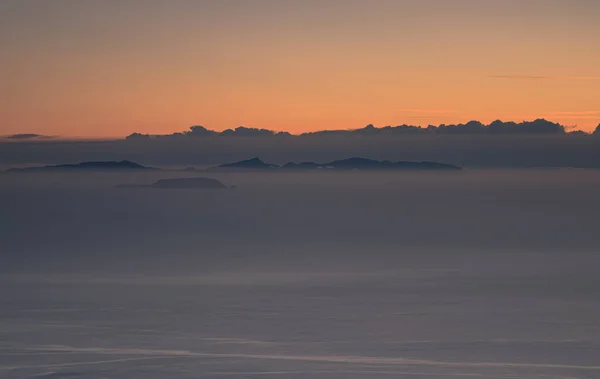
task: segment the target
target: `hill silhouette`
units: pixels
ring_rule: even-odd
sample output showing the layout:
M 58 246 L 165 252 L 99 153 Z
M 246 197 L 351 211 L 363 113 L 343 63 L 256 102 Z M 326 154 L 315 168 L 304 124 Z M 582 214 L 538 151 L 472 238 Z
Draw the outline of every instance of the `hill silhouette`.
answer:
M 399 170 L 405 169 L 410 170 L 459 170 L 460 167 L 449 164 L 433 162 L 421 162 L 399 161 L 395 162 L 389 161 L 381 161 L 357 157 L 329 162 L 321 165 L 322 166 L 328 168 L 347 170 L 359 169 L 362 170 L 388 170 L 392 169 Z
M 460 170 L 460 167 L 450 164 L 424 161 L 420 162 L 402 161 L 381 161 L 365 158 L 355 157 L 323 163 L 309 162 L 303 162 L 299 163 L 289 162 L 282 166 L 265 162 L 257 157 L 250 159 L 224 164 L 206 170 L 211 171 L 228 171 L 232 170 L 253 171 L 311 170 L 324 169 L 335 170 Z M 9 173 L 63 172 L 126 171 L 155 170 L 161 169 L 141 165 L 130 161 L 97 161 L 83 162 L 76 164 L 65 164 L 23 168 L 12 168 L 5 171 Z M 180 182 L 158 181 L 155 185 L 162 186 L 172 184 L 179 185 Z M 193 168 L 187 168 L 182 170 L 167 170 L 170 171 L 201 171 Z
M 255 157 L 250 159 L 231 163 L 223 164 L 218 166 L 212 169 L 243 169 L 262 170 L 266 170 L 278 168 L 280 166 L 273 164 L 269 164 L 264 162 L 257 157 Z
M 294 163 L 296 162 L 288 162 L 282 166 L 266 163 L 259 158 L 255 158 L 213 167 L 211 170 L 231 169 L 250 170 L 272 170 L 276 171 L 285 170 L 314 170 L 319 169 L 342 170 L 460 170 L 460 167 L 450 164 L 434 162 L 421 162 L 399 161 L 395 162 L 389 161 L 381 161 L 358 157 L 347 158 L 324 163 L 308 162 Z
M 84 171 L 118 170 L 120 171 L 135 170 L 158 170 L 158 169 L 141 165 L 127 160 L 121 161 L 91 161 L 74 164 L 68 164 L 50 165 L 37 167 L 19 168 L 12 168 L 7 170 L 7 172 L 20 172 L 24 173 L 31 172 L 39 172 Z

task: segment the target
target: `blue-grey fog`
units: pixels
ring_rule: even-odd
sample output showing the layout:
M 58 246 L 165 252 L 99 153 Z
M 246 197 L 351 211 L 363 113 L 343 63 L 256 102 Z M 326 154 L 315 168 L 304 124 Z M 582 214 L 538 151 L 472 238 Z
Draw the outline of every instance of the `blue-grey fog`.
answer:
M 600 378 L 600 302 L 599 255 L 600 171 L 574 169 L 468 169 L 456 171 L 242 172 L 181 172 L 152 170 L 137 172 L 38 172 L 0 176 L 0 377 L 5 378 L 265 378 L 388 378 Z M 162 180 L 201 176 L 223 183 L 208 190 L 147 186 Z

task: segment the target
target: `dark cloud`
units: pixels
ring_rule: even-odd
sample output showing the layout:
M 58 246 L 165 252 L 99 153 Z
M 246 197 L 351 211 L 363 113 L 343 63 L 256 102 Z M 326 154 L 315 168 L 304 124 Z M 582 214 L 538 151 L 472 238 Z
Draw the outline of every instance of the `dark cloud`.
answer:
M 508 122 L 497 120 L 488 125 L 482 123 L 478 121 L 470 121 L 465 124 L 442 124 L 438 126 L 430 125 L 425 128 L 418 126 L 410 125 L 386 126 L 378 128 L 371 124 L 361 129 L 339 130 L 326 130 L 314 132 L 309 132 L 298 135 L 296 137 L 317 136 L 348 135 L 407 134 L 530 134 L 547 133 L 564 134 L 566 130 L 565 126 L 542 119 L 531 121 L 524 121 L 520 123 Z M 137 133 L 130 134 L 127 139 L 169 138 L 188 137 L 210 137 L 214 136 L 233 137 L 258 137 L 293 136 L 288 132 L 278 132 L 266 129 L 250 128 L 242 126 L 235 129 L 230 129 L 220 132 L 213 131 L 201 126 L 193 126 L 187 131 L 164 135 L 152 135 Z
M 217 132 L 206 128 L 203 126 L 191 126 L 189 130 L 166 135 L 151 135 L 139 133 L 133 133 L 125 138 L 130 139 L 166 138 L 195 137 L 211 137 L 215 136 L 234 137 L 262 137 L 283 136 L 288 136 L 292 134 L 285 132 L 277 132 L 267 129 L 249 128 L 242 126 L 232 129 L 227 129 L 221 132 Z
M 3 137 L 12 140 L 21 140 L 40 139 L 48 139 L 53 138 L 55 137 L 37 134 L 29 133 L 22 133 L 18 134 L 15 134 Z

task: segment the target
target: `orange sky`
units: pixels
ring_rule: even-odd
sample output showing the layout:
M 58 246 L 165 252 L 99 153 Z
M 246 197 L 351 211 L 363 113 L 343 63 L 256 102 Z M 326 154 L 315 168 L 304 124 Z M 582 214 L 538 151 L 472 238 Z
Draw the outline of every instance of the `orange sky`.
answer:
M 380 126 L 406 123 L 420 125 L 465 122 L 473 119 L 488 122 L 498 119 L 518 121 L 542 117 L 590 131 L 600 122 L 600 0 L 420 0 L 319 0 L 210 0 L 50 1 L 8 0 L 0 3 L 0 43 L 4 50 L 0 70 L 0 134 L 25 133 L 87 137 L 113 137 L 136 133 L 170 133 L 198 123 L 216 131 L 241 125 L 300 133 L 309 130 L 358 128 L 370 123 Z

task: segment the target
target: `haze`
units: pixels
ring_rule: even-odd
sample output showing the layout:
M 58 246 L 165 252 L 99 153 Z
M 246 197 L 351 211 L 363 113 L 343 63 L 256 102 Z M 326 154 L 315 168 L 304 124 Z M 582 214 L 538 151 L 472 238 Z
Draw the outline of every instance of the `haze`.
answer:
M 600 238 L 598 218 L 600 207 L 600 0 L 0 0 L 0 379 L 211 379 L 224 378 L 361 379 L 365 378 L 600 379 Z
M 469 170 L 441 173 L 212 173 L 214 177 L 237 189 L 211 190 L 114 189 L 117 183 L 149 183 L 158 178 L 181 177 L 183 173 L 103 174 L 18 174 L 3 177 L 0 183 L 0 239 L 3 243 L 0 270 L 0 376 L 7 379 L 28 377 L 143 378 L 297 377 L 330 379 L 388 377 L 443 379 L 449 376 L 497 378 L 595 378 L 599 375 L 600 325 L 597 216 L 600 175 L 594 170 L 528 170 Z
M 168 133 L 199 123 L 218 130 L 244 125 L 298 133 L 312 130 L 357 128 L 370 123 L 378 125 L 459 123 L 475 119 L 488 123 L 496 119 L 520 121 L 543 117 L 590 132 L 600 121 L 600 44 L 600 4 L 594 0 L 531 0 L 481 1 L 477 0 L 371 1 L 180 0 L 169 2 L 151 0 L 109 1 L 57 0 L 53 1 L 7 0 L 0 2 L 0 43 L 4 54 L 0 67 L 0 134 L 33 133 L 71 137 L 122 137 L 133 132 Z

